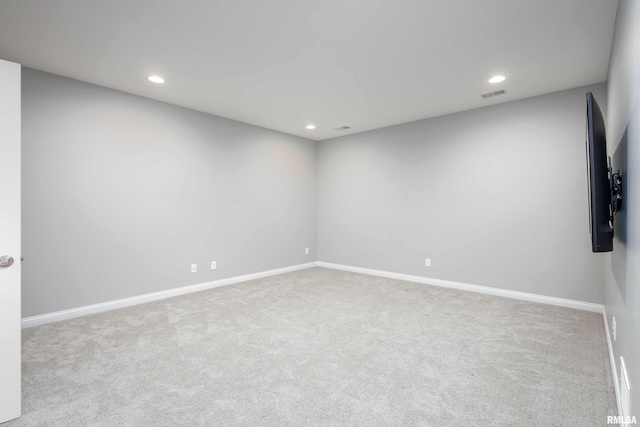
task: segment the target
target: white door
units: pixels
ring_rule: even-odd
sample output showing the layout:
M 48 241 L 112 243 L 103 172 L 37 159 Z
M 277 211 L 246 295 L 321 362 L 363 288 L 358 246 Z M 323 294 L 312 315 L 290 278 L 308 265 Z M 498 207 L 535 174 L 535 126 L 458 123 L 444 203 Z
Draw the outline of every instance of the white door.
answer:
M 0 60 L 0 423 L 19 417 L 21 413 L 21 330 L 20 326 L 21 308 L 21 237 L 20 230 L 21 184 L 20 180 L 21 144 L 21 68 L 19 64 Z

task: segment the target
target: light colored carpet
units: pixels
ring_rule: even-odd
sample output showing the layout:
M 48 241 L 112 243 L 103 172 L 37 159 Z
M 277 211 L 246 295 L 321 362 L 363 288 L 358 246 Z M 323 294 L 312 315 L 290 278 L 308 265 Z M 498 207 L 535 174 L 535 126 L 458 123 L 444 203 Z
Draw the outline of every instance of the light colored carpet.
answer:
M 606 416 L 615 414 L 615 400 L 601 315 L 562 308 L 320 268 L 314 268 L 29 329 L 23 333 L 23 417 L 4 426 L 176 426 L 180 425 L 323 426 L 421 425 L 432 426 L 606 426 Z

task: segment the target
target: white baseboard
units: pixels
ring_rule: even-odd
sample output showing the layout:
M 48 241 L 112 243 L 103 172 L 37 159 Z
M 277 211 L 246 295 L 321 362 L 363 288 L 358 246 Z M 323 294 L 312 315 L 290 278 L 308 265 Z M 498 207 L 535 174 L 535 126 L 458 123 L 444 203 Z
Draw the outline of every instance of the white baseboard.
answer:
M 384 271 L 336 264 L 319 261 L 317 265 L 321 267 L 371 275 L 443 287 L 509 298 L 534 302 L 564 307 L 593 312 L 602 313 L 604 308 L 602 304 L 598 304 L 560 298 L 522 292 L 489 287 L 445 280 Z
M 59 321 L 112 310 L 136 305 L 209 289 L 304 269 L 316 266 L 377 276 L 461 290 L 498 296 L 553 305 L 594 312 L 602 313 L 604 308 L 601 304 L 597 304 L 508 290 L 464 283 L 371 269 L 336 264 L 318 261 L 287 267 L 208 282 L 111 301 L 31 317 L 23 318 L 21 322 L 22 329 Z M 615 365 L 612 358 L 612 365 L 615 370 Z M 609 337 L 607 328 L 607 338 L 609 343 Z
M 23 318 L 21 323 L 22 329 L 59 321 L 83 316 L 136 305 L 159 300 L 218 287 L 267 277 L 313 267 L 317 265 L 316 261 L 267 271 L 260 272 L 239 276 L 198 284 L 121 299 L 41 315 L 31 317 Z
M 620 396 L 620 381 L 617 372 L 617 367 L 615 359 L 609 327 L 608 320 L 605 307 L 603 307 L 603 315 L 606 338 L 608 349 L 611 368 L 613 379 L 618 415 L 622 415 L 622 408 Z

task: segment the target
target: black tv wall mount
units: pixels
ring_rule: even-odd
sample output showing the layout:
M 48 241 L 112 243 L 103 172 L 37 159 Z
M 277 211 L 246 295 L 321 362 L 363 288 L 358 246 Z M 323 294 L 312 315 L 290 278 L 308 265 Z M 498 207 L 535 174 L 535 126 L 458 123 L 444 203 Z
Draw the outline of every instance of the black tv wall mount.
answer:
M 623 176 L 619 170 L 614 173 L 611 164 L 611 157 L 609 157 L 608 160 L 609 165 L 608 166 L 610 186 L 611 196 L 611 211 L 612 213 L 611 218 L 613 221 L 613 215 L 621 210 L 623 198 L 622 192 L 623 186 Z

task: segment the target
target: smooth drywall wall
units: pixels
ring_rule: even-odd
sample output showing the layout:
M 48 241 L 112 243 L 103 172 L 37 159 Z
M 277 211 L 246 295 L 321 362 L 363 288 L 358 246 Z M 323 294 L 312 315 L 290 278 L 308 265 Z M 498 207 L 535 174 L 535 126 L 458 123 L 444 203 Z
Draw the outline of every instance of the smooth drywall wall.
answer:
M 23 68 L 23 317 L 28 317 L 178 287 L 299 264 L 316 260 L 317 218 L 316 142 L 30 69 Z M 191 263 L 198 263 L 198 273 L 190 273 Z M 217 261 L 217 271 L 210 270 L 210 261 Z
M 616 317 L 616 340 L 612 343 L 617 372 L 620 377 L 620 356 L 624 359 L 631 385 L 631 413 L 625 415 L 634 415 L 640 418 L 640 237 L 640 2 L 633 0 L 619 0 L 608 78 L 608 100 L 607 133 L 608 150 L 613 159 L 613 167 L 623 172 L 623 209 L 615 218 L 614 249 L 605 262 L 606 279 L 605 294 L 605 304 L 609 327 L 613 326 L 613 317 Z
M 319 260 L 329 262 L 597 303 L 603 300 L 603 256 L 591 253 L 587 195 L 585 148 L 585 93 L 592 90 L 606 110 L 606 88 L 604 83 L 324 141 L 318 145 L 319 225 Z M 430 258 L 433 266 L 425 267 L 425 258 Z

